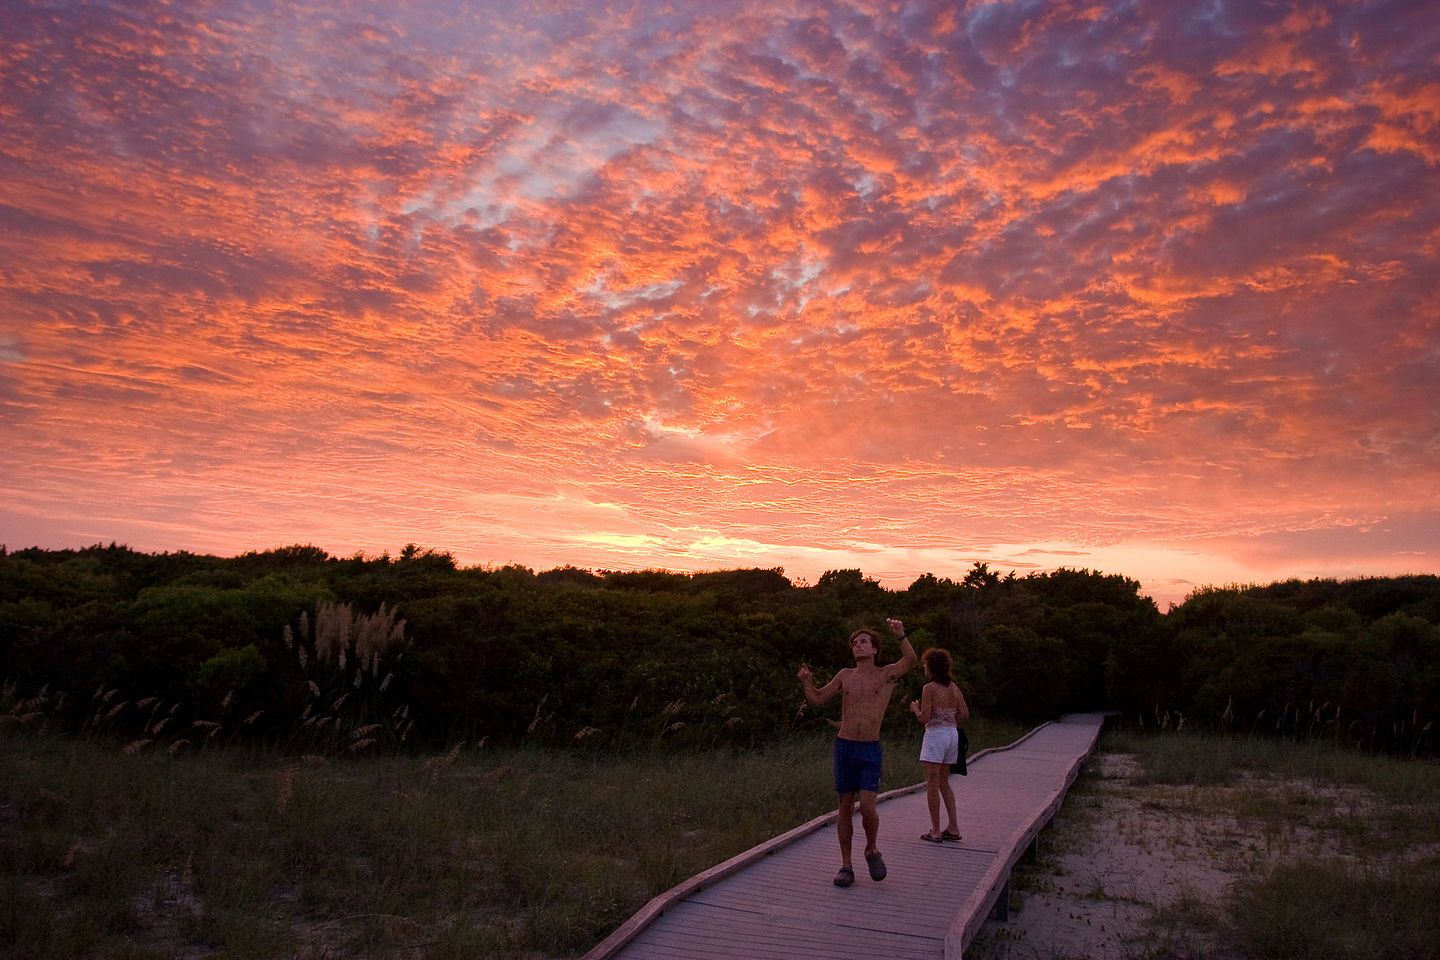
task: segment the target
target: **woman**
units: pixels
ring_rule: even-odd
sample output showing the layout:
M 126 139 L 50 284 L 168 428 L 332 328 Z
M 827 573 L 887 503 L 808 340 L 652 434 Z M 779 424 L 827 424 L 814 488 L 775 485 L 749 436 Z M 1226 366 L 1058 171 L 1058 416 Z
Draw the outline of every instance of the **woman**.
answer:
M 951 764 L 959 760 L 959 737 L 958 724 L 968 720 L 970 714 L 962 693 L 952 679 L 952 663 L 950 655 L 944 649 L 930 648 L 922 657 L 925 673 L 930 682 L 923 687 L 921 699 L 910 703 L 910 710 L 925 727 L 920 756 L 926 775 L 927 799 L 932 829 L 920 839 L 932 842 L 957 841 L 961 839 L 957 826 L 955 798 L 949 782 Z M 942 832 L 940 828 L 939 813 L 942 798 L 948 819 L 948 827 Z

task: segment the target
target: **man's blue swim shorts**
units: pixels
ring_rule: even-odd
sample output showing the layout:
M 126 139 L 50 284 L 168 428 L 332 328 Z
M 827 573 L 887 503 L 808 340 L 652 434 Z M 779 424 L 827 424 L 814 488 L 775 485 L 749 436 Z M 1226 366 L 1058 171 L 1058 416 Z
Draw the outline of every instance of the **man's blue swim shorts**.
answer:
M 834 780 L 836 793 L 852 793 L 864 790 L 878 792 L 882 765 L 881 745 L 879 741 L 858 741 L 836 738 L 834 748 Z

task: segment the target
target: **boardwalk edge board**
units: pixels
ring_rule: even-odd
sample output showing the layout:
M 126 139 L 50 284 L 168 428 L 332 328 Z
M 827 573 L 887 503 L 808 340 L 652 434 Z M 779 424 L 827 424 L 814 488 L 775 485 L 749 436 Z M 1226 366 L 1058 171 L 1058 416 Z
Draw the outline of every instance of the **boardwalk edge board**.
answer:
M 1041 814 L 1029 826 L 1018 831 L 1011 837 L 1006 855 L 995 860 L 972 895 L 963 902 L 953 918 L 945 938 L 944 960 L 963 960 L 963 953 L 990 915 L 1001 895 L 1005 893 L 1015 865 L 1058 811 L 1098 740 L 1102 722 L 1084 752 L 1073 760 L 1066 772 L 1063 784 L 1057 789 Z M 1035 734 L 1050 724 L 1043 724 L 1030 733 Z M 1007 747 L 998 749 L 1008 749 L 1023 742 L 1024 738 Z M 1059 722 L 1066 722 L 1063 716 Z

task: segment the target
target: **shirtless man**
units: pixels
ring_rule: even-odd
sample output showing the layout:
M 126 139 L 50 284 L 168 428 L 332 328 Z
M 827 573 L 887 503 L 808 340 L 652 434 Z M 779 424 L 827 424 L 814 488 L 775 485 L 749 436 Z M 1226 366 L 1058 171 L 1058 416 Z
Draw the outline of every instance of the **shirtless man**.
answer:
M 882 667 L 873 662 L 878 651 L 878 638 L 868 629 L 855 630 L 849 641 L 856 666 L 840 670 L 824 687 L 816 688 L 810 668 L 803 663 L 797 674 L 808 703 L 817 707 L 827 702 L 838 692 L 842 692 L 842 716 L 834 750 L 834 773 L 838 804 L 837 832 L 843 864 L 833 883 L 846 888 L 855 881 L 852 865 L 853 811 L 857 794 L 866 841 L 864 854 L 872 881 L 881 881 L 886 875 L 886 867 L 876 845 L 879 824 L 876 803 L 882 760 L 879 734 L 886 708 L 899 678 L 914 666 L 918 660 L 900 620 L 887 619 L 890 630 L 899 638 L 902 655 L 899 661 Z

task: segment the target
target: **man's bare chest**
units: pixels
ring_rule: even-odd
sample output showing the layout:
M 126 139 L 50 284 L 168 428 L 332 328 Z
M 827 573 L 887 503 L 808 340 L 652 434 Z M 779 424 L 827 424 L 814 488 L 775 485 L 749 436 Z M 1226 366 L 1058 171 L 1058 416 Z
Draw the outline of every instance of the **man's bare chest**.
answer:
M 857 703 L 869 703 L 879 700 L 887 700 L 895 686 L 895 681 L 877 673 L 873 676 L 852 675 L 843 686 L 846 697 Z

